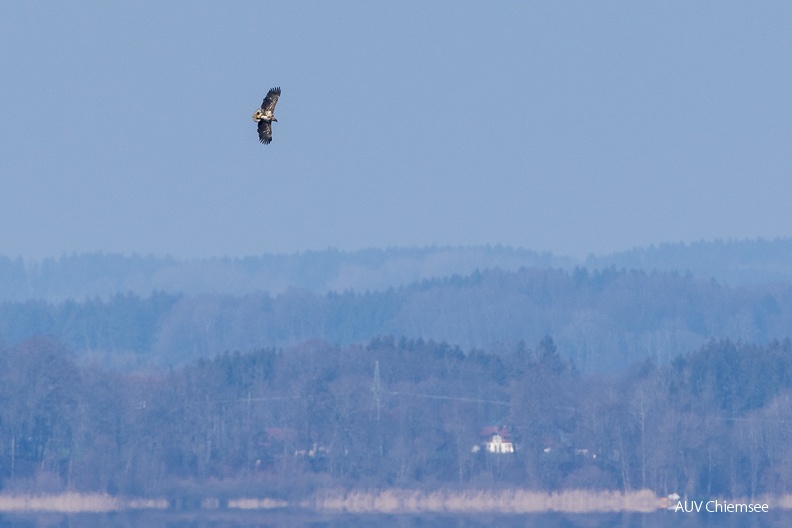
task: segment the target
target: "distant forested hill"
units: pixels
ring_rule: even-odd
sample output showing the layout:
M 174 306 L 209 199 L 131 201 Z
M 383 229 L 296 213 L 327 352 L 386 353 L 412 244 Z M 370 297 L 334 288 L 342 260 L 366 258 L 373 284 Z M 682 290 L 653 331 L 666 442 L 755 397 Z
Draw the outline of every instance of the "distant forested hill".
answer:
M 631 269 L 689 272 L 698 277 L 710 277 L 731 285 L 740 285 L 777 282 L 792 283 L 792 238 L 770 240 L 760 239 L 736 241 L 701 241 L 690 244 L 676 243 L 639 248 L 603 256 L 589 256 L 583 265 L 590 269 L 600 269 L 612 267 Z
M 84 254 L 33 262 L 0 257 L 0 344 L 12 345 L 34 335 L 52 335 L 83 355 L 99 356 L 112 364 L 179 364 L 198 357 L 211 357 L 229 350 L 245 351 L 270 346 L 286 346 L 316 338 L 340 345 L 365 341 L 382 335 L 449 342 L 454 345 L 492 350 L 521 341 L 534 342 L 551 334 L 563 355 L 585 371 L 606 370 L 649 357 L 661 362 L 699 347 L 712 338 L 761 343 L 790 336 L 792 328 L 792 239 L 661 245 L 602 257 L 590 256 L 582 266 L 571 259 L 500 246 L 468 248 L 398 248 L 352 252 L 325 251 L 231 259 L 181 260 L 166 257 Z
M 371 249 L 345 253 L 332 249 L 291 254 L 271 254 L 238 258 L 222 258 L 183 260 L 165 257 L 93 253 L 70 255 L 38 261 L 28 261 L 0 256 L 0 301 L 42 300 L 57 301 L 98 297 L 107 299 L 116 294 L 147 296 L 154 292 L 194 295 L 209 293 L 241 295 L 254 292 L 281 293 L 290 289 L 298 289 L 316 293 L 351 290 L 382 290 L 423 280 L 459 274 L 466 275 L 477 269 L 497 268 L 515 270 L 521 267 L 573 267 L 572 259 L 502 246 Z
M 442 341 L 466 348 L 475 347 L 491 351 L 520 342 L 536 342 L 550 334 L 564 357 L 573 360 L 582 371 L 613 370 L 631 362 L 652 358 L 662 364 L 715 338 L 762 344 L 792 334 L 792 286 L 780 284 L 728 287 L 714 281 L 674 272 L 650 272 L 609 269 L 599 271 L 523 268 L 516 271 L 490 270 L 426 281 L 378 292 L 353 292 L 317 294 L 295 289 L 276 295 L 253 293 L 239 296 L 219 294 L 190 296 L 161 294 L 144 297 L 126 295 L 56 303 L 40 301 L 7 302 L 0 305 L 0 336 L 8 346 L 35 335 L 52 335 L 80 353 L 103 357 L 112 362 L 121 357 L 162 364 L 178 364 L 200 357 L 212 357 L 227 351 L 286 346 L 315 338 L 339 345 L 363 342 L 382 335 Z
M 331 291 L 383 291 L 425 280 L 470 274 L 477 270 L 495 269 L 515 271 L 522 267 L 572 270 L 579 266 L 591 271 L 611 268 L 632 270 L 690 272 L 698 278 L 715 280 L 734 286 L 775 282 L 792 283 L 792 239 L 760 240 L 699 242 L 691 244 L 665 244 L 602 256 L 591 255 L 584 261 L 505 246 L 396 248 L 344 252 L 331 249 L 290 254 L 187 260 L 164 257 L 94 253 L 71 255 L 35 261 L 0 256 L 0 301 L 44 300 L 49 301 L 80 300 L 97 297 L 107 300 L 115 294 L 148 296 L 155 292 L 193 296 L 207 293 L 239 295 L 261 292 L 277 295 L 293 288 L 319 294 Z

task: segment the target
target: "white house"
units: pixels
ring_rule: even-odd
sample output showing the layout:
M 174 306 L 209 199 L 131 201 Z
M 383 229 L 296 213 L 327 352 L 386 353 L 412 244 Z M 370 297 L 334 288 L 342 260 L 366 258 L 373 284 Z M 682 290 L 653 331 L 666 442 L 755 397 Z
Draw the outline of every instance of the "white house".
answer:
M 496 454 L 509 454 L 515 452 L 515 447 L 510 438 L 509 431 L 504 427 L 492 426 L 488 426 L 481 429 L 480 434 L 481 439 L 480 443 L 472 447 L 471 451 L 475 453 L 484 449 L 486 452 Z
M 491 437 L 485 444 L 486 450 L 491 453 L 504 454 L 514 453 L 514 446 L 512 442 L 504 438 L 501 434 L 495 433 Z

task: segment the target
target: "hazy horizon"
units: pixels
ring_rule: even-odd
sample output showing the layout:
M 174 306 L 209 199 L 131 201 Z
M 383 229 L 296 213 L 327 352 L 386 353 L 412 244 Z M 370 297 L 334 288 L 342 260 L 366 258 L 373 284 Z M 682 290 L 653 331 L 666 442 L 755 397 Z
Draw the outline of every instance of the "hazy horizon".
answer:
M 605 259 L 638 251 L 651 251 L 669 247 L 688 249 L 701 245 L 717 244 L 768 243 L 792 241 L 792 237 L 780 236 L 771 238 L 757 237 L 699 239 L 687 241 L 663 241 L 627 247 L 601 253 L 589 252 L 580 256 L 553 252 L 545 249 L 497 243 L 465 244 L 418 244 L 395 246 L 367 246 L 350 249 L 346 249 L 333 246 L 299 249 L 288 251 L 266 251 L 255 253 L 225 254 L 210 254 L 194 256 L 183 256 L 169 252 L 162 253 L 146 252 L 133 250 L 109 251 L 98 249 L 79 251 L 64 251 L 58 254 L 47 254 L 34 257 L 18 254 L 11 254 L 0 252 L 0 257 L 14 260 L 20 258 L 26 262 L 38 262 L 96 254 L 106 256 L 119 256 L 125 258 L 137 257 L 141 258 L 168 259 L 181 262 L 223 260 L 242 260 L 247 258 L 304 256 L 308 254 L 335 252 L 348 255 L 370 252 L 407 251 L 428 251 L 498 249 L 520 253 L 527 253 L 567 260 L 582 264 L 591 259 Z

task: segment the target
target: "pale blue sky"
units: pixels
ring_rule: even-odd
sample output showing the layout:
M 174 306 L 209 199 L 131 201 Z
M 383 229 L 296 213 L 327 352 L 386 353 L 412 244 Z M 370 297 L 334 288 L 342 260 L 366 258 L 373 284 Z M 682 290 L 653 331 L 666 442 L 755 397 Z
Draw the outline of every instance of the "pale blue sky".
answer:
M 74 252 L 99 251 L 198 257 L 393 246 L 504 244 L 581 257 L 658 243 L 705 239 L 792 236 L 792 2 L 557 2 L 303 2 L 67 2 L 5 1 L 0 19 L 0 254 L 36 258 Z M 252 113 L 270 86 L 282 86 L 272 145 L 259 145 Z

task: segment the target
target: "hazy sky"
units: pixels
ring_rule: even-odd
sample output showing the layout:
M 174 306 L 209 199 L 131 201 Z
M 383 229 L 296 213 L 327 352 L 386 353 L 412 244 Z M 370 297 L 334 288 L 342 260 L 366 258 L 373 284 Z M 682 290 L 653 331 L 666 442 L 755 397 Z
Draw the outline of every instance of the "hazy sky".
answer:
M 69 2 L 0 0 L 0 255 L 37 258 L 91 250 L 196 257 L 394 246 L 505 244 L 581 257 L 663 242 L 792 236 L 792 2 L 673 2 L 447 1 L 271 2 L 123 1 Z M 272 145 L 260 145 L 251 116 L 271 86 L 282 86 Z

